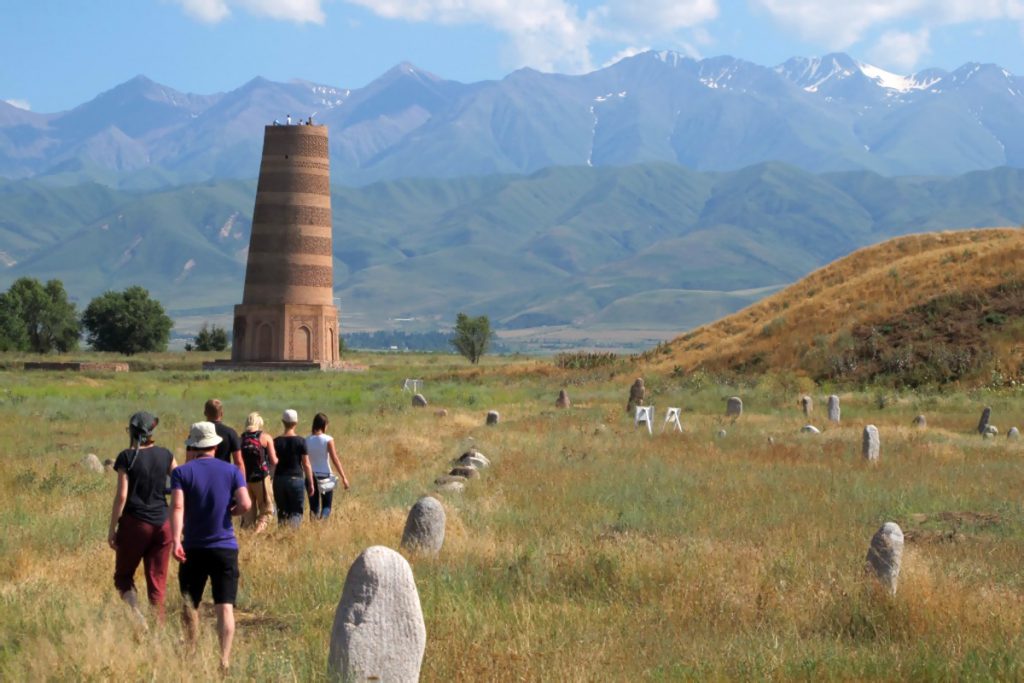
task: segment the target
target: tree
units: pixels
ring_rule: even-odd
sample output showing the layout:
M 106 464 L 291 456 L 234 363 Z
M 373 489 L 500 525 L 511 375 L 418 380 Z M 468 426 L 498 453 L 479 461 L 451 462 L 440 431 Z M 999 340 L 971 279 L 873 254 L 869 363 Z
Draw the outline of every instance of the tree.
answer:
M 486 352 L 494 335 L 490 327 L 489 318 L 485 315 L 477 317 L 470 317 L 460 312 L 457 316 L 453 337 L 449 340 L 452 346 L 472 363 L 477 364 L 479 360 Z
M 186 350 L 209 351 L 224 351 L 228 346 L 228 338 L 226 330 L 216 325 L 210 327 L 205 322 L 199 332 L 194 339 L 194 344 L 190 345 L 186 345 Z
M 132 286 L 121 292 L 108 291 L 92 300 L 84 312 L 82 321 L 87 333 L 88 342 L 95 350 L 117 352 L 128 355 L 146 351 L 161 351 L 166 350 L 173 322 L 165 313 L 161 304 L 150 297 L 146 289 L 139 286 Z
M 75 305 L 69 300 L 61 280 L 50 280 L 44 285 L 34 278 L 24 277 L 14 282 L 8 291 L 0 295 L 0 350 L 28 351 L 37 353 L 66 352 L 77 348 L 80 334 L 80 326 Z

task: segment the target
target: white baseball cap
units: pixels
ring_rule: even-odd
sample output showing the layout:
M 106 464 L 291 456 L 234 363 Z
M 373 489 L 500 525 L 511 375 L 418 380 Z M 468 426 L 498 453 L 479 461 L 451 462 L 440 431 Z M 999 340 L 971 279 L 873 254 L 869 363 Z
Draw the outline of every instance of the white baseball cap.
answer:
M 298 422 L 298 416 L 297 412 L 293 408 L 284 410 L 281 418 L 283 422 L 297 424 Z

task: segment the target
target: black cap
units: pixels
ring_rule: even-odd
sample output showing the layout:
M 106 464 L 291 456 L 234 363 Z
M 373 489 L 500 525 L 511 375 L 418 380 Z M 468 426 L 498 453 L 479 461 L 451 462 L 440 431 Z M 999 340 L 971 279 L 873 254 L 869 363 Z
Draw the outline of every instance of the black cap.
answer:
M 148 441 L 159 422 L 157 417 L 145 411 L 140 411 L 132 415 L 129 422 L 129 428 L 130 432 L 133 437 L 138 437 L 140 441 Z

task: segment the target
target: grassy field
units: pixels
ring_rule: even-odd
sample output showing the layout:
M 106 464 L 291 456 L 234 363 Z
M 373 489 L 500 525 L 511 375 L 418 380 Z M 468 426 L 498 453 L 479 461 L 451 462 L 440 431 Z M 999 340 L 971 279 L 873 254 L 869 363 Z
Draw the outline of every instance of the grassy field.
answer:
M 686 433 L 646 435 L 623 410 L 631 381 L 644 371 L 620 363 L 590 371 L 558 371 L 549 360 L 486 358 L 478 369 L 450 356 L 358 355 L 368 372 L 339 374 L 222 374 L 197 371 L 199 355 L 142 357 L 137 367 L 151 370 L 120 375 L 0 372 L 0 496 L 0 678 L 7 680 L 203 680 L 217 677 L 216 638 L 207 612 L 198 654 L 186 658 L 177 621 L 139 634 L 112 589 L 113 555 L 104 541 L 115 476 L 86 473 L 76 463 L 89 451 L 109 459 L 127 445 L 123 427 L 133 410 L 149 409 L 161 417 L 157 441 L 183 455 L 183 438 L 208 397 L 223 399 L 228 423 L 238 426 L 250 410 L 260 410 L 272 425 L 283 407 L 296 408 L 305 426 L 318 409 L 327 413 L 352 485 L 327 523 L 258 536 L 240 533 L 242 575 L 231 680 L 323 680 L 332 618 L 348 568 L 360 551 L 375 543 L 397 548 L 407 511 L 472 439 L 495 464 L 463 494 L 443 497 L 449 523 L 444 548 L 437 559 L 411 558 L 428 631 L 422 680 L 667 680 L 696 679 L 975 680 L 1024 678 L 1024 510 L 1021 505 L 1024 445 L 973 433 L 981 407 L 988 404 L 1001 431 L 1023 422 L 1021 389 L 970 392 L 843 392 L 843 425 L 825 425 L 824 396 L 838 389 L 784 376 L 765 376 L 745 385 L 723 385 L 706 375 L 646 374 L 655 407 L 681 406 Z M 897 521 L 908 535 L 900 587 L 894 599 L 882 594 L 862 570 L 869 539 L 884 521 Z M 869 467 L 860 457 L 861 429 L 870 422 L 880 427 L 881 463 Z M 813 394 L 821 436 L 801 435 L 798 396 Z M 415 411 L 400 388 L 404 377 L 423 377 L 430 408 Z M 724 398 L 735 394 L 744 398 L 745 414 L 734 424 L 724 421 Z M 563 386 L 575 403 L 567 412 L 552 407 Z M 172 567 L 169 615 L 181 606 Z M 488 408 L 502 412 L 498 427 L 483 426 Z M 909 426 L 919 412 L 929 419 L 925 431 Z

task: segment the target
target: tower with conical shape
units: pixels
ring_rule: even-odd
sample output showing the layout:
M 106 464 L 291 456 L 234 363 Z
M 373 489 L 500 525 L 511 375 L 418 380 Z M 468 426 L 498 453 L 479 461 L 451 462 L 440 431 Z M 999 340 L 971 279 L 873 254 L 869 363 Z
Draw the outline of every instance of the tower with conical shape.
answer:
M 310 368 L 330 368 L 339 365 L 338 312 L 333 302 L 332 222 L 327 127 L 322 125 L 275 125 L 266 127 L 251 233 L 242 303 L 235 307 L 232 355 L 232 365 Z

